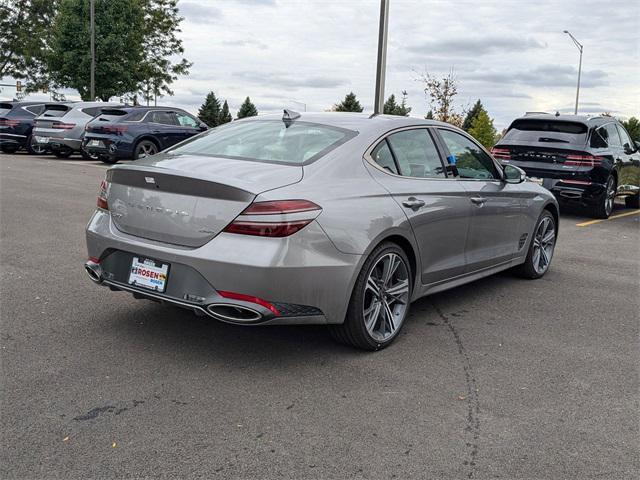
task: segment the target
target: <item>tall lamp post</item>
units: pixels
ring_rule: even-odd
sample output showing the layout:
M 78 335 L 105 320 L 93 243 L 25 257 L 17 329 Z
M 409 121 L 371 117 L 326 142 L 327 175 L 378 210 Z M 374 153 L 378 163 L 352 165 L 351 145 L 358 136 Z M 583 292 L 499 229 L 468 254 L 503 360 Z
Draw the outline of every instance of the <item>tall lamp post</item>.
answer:
M 378 41 L 377 66 L 376 71 L 375 99 L 374 104 L 374 115 L 383 113 L 384 97 L 385 83 L 386 63 L 388 26 L 389 4 L 389 0 L 381 0 L 380 5 L 380 17 Z
M 574 43 L 578 49 L 580 53 L 579 60 L 579 67 L 578 72 L 577 89 L 576 94 L 575 109 L 574 113 L 576 116 L 578 112 L 579 92 L 580 88 L 581 72 L 582 59 L 583 49 L 583 45 L 579 43 L 575 37 L 567 30 L 565 30 L 562 32 L 568 34 L 571 39 Z
M 91 101 L 95 101 L 95 0 L 90 0 L 90 47 L 91 53 L 90 76 L 90 93 Z

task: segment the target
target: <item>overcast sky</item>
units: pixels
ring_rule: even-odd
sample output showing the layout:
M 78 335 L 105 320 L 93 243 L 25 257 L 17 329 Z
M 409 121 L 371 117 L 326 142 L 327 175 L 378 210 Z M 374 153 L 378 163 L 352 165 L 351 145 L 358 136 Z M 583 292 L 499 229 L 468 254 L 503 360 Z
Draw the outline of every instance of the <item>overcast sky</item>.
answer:
M 425 70 L 439 77 L 453 69 L 459 81 L 458 111 L 480 98 L 500 129 L 526 111 L 573 112 L 579 51 L 563 31 L 568 28 L 584 45 L 580 110 L 583 114 L 607 111 L 622 118 L 640 114 L 640 0 L 476 1 L 391 0 L 386 94 L 408 92 L 412 115 L 423 116 L 430 109 L 418 78 Z M 261 112 L 275 111 L 285 107 L 309 111 L 326 110 L 350 91 L 355 92 L 367 112 L 372 110 L 374 89 L 379 0 L 180 0 L 179 5 L 184 19 L 182 26 L 185 55 L 193 64 L 190 75 L 174 83 L 175 96 L 162 98 L 161 103 L 181 106 L 195 113 L 208 91 L 212 90 L 235 110 L 248 94 Z

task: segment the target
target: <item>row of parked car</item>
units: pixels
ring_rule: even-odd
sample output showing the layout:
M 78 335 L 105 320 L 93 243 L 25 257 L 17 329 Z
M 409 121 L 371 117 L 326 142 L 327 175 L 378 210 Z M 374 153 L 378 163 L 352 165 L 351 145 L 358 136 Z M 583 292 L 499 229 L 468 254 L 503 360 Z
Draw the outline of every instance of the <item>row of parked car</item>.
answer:
M 107 163 L 114 163 L 121 159 L 135 159 L 154 154 L 207 129 L 207 125 L 194 116 L 181 109 L 170 107 L 150 107 L 98 102 L 57 102 L 53 103 L 31 102 L 0 102 L 0 149 L 6 153 L 13 153 L 23 148 L 32 154 L 50 152 L 60 158 L 66 158 L 77 152 L 87 159 L 99 159 Z

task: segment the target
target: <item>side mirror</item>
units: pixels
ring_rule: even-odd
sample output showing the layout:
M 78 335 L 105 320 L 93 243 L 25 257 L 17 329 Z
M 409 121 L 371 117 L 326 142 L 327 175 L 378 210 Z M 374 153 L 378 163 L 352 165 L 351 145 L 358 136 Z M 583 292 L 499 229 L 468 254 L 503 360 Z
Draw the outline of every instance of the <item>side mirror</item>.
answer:
M 208 126 L 206 124 L 202 123 L 198 127 L 201 132 L 208 130 Z
M 506 183 L 517 184 L 524 182 L 526 179 L 526 172 L 520 168 L 513 165 L 508 164 L 503 167 L 504 175 L 504 180 Z
M 625 143 L 623 147 L 624 149 L 624 153 L 627 155 L 629 155 L 635 152 L 634 148 L 628 143 Z

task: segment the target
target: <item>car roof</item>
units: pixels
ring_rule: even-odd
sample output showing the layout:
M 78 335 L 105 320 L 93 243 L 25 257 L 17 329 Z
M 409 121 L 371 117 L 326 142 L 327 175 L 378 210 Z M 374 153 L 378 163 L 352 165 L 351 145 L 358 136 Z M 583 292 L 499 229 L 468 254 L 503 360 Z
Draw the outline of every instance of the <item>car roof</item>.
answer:
M 301 121 L 321 124 L 341 128 L 352 130 L 364 133 L 380 131 L 387 131 L 396 128 L 401 128 L 407 126 L 445 126 L 452 127 L 452 125 L 442 122 L 413 117 L 409 117 L 392 115 L 373 115 L 364 113 L 346 112 L 315 112 L 309 113 L 305 112 L 293 121 Z M 282 114 L 267 114 L 243 119 L 240 121 L 282 120 Z
M 582 123 L 588 125 L 607 123 L 613 121 L 617 120 L 613 117 L 600 115 L 596 116 L 561 114 L 562 115 L 546 114 L 529 114 L 515 119 L 514 122 L 520 120 L 540 120 L 555 121 L 553 120 L 561 121 Z

